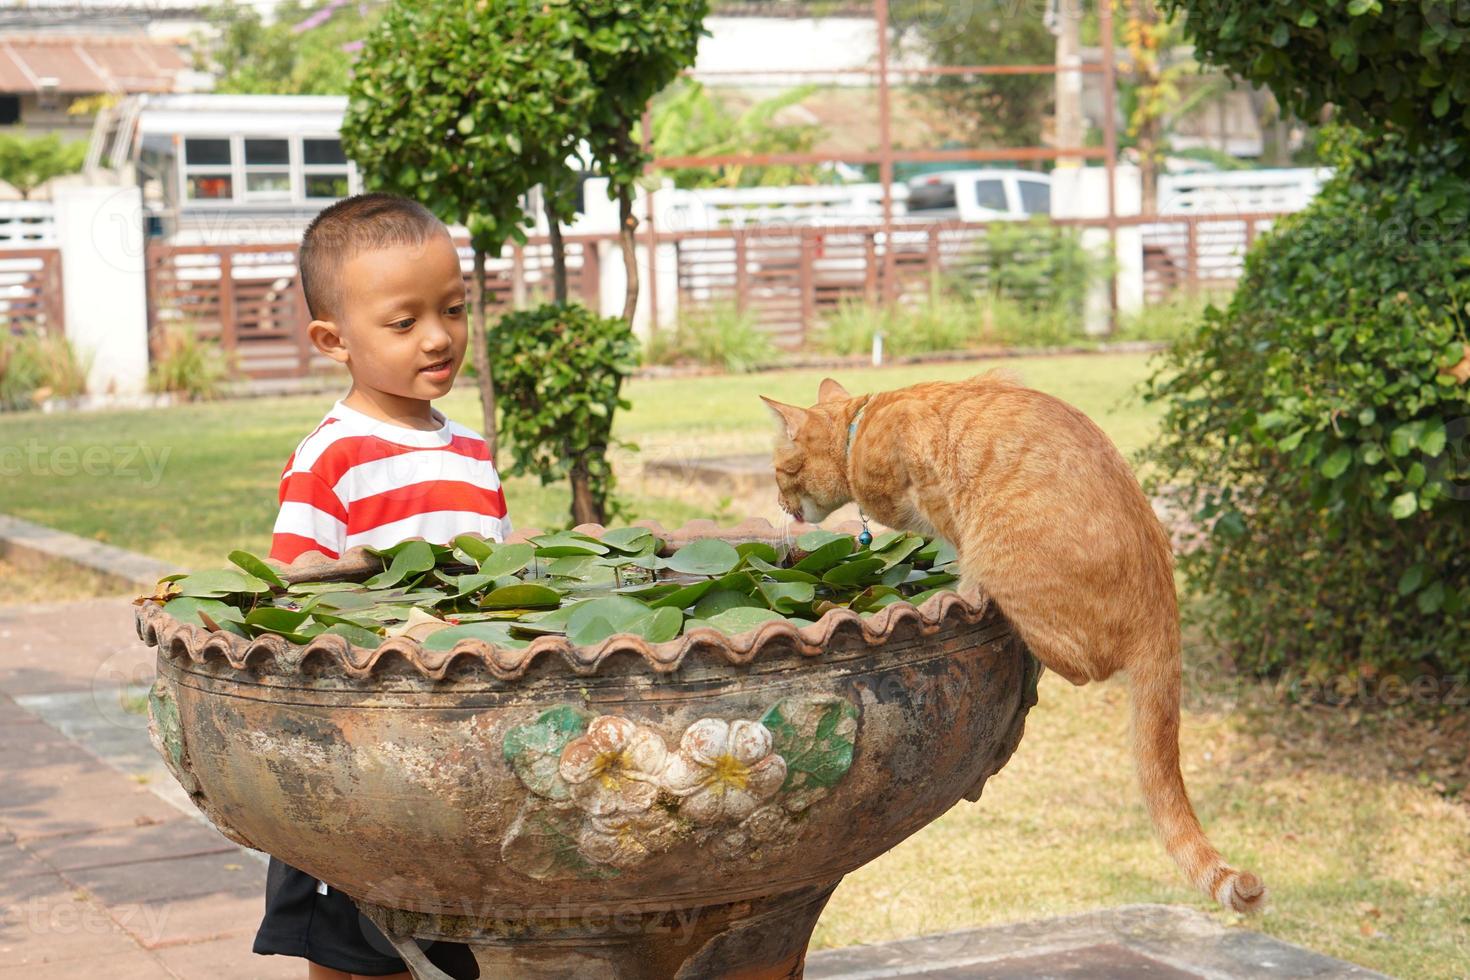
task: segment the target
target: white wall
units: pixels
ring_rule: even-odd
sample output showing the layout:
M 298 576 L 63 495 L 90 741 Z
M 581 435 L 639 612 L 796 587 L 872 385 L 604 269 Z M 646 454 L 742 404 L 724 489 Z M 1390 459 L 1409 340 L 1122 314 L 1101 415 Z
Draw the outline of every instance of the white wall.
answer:
M 87 393 L 95 395 L 136 395 L 145 391 L 148 371 L 147 317 L 141 193 L 137 187 L 58 187 L 54 198 L 56 235 L 61 251 L 66 336 L 85 364 L 90 358 Z
M 1102 167 L 1057 167 L 1051 174 L 1051 215 L 1055 218 L 1105 218 L 1108 210 L 1106 169 Z M 1144 304 L 1142 231 L 1138 226 L 1124 226 L 1117 229 L 1116 268 L 1117 296 L 1119 312 L 1135 312 Z M 1117 216 L 1131 216 L 1141 214 L 1141 181 L 1138 167 L 1130 164 L 1118 164 L 1115 169 L 1114 191 Z M 1099 334 L 1107 332 L 1109 303 L 1107 283 L 1096 286 L 1088 300 L 1085 327 L 1088 333 Z M 1106 229 L 1090 228 L 1083 231 L 1082 244 L 1106 256 L 1108 237 Z

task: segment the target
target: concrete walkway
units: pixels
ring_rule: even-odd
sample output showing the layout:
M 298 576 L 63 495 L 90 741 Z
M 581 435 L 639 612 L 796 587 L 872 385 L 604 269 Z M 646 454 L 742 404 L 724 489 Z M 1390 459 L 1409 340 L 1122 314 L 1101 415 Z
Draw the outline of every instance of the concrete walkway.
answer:
M 305 976 L 299 961 L 254 956 L 249 949 L 262 909 L 265 865 L 206 825 L 159 763 L 149 743 L 138 694 L 152 682 L 153 652 L 136 639 L 130 596 L 0 610 L 0 980 L 205 978 L 252 980 Z
M 0 980 L 57 980 L 100 976 L 109 980 L 268 980 L 304 977 L 304 965 L 294 959 L 254 956 L 249 949 L 263 907 L 264 856 L 236 847 L 209 826 L 168 774 L 147 739 L 144 695 L 153 680 L 153 651 L 137 640 L 129 596 L 25 607 L 0 606 Z M 1374 977 L 1378 975 L 1251 932 L 1224 929 L 1199 912 L 1163 906 L 1132 906 L 1079 916 L 814 953 L 807 968 L 810 980 L 876 980 L 880 978 L 1143 978 Z

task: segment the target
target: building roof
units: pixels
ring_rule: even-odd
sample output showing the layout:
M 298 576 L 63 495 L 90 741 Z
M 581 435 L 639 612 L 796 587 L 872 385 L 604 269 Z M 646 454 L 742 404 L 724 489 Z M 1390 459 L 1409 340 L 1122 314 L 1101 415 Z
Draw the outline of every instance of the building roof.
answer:
M 0 92 L 12 94 L 48 91 L 68 94 L 174 92 L 179 75 L 191 68 L 176 44 L 140 36 L 101 37 L 0 34 Z

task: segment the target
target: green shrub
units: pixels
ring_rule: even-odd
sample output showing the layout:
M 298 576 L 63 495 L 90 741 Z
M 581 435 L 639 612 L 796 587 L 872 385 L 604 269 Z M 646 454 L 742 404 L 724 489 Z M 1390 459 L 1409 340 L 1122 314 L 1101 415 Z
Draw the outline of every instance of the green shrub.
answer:
M 572 489 L 572 522 L 603 522 L 626 511 L 613 495 L 615 479 L 606 451 L 616 443 L 611 435 L 615 410 L 630 407 L 620 394 L 623 382 L 637 367 L 638 343 L 625 319 L 598 316 L 580 305 L 547 305 L 505 315 L 489 333 L 489 349 L 500 417 L 500 430 L 513 447 L 513 461 L 502 471 L 507 475 L 536 474 L 544 486 L 558 479 L 569 479 Z
M 1148 455 L 1155 487 L 1176 498 L 1200 524 L 1198 547 L 1180 559 L 1188 584 L 1213 596 L 1210 625 L 1247 666 L 1263 672 L 1292 666 L 1349 676 L 1372 671 L 1470 671 L 1470 556 L 1470 469 L 1464 451 L 1470 412 L 1470 389 L 1446 372 L 1464 356 L 1470 336 L 1470 244 L 1465 233 L 1470 195 L 1453 175 L 1464 167 L 1464 151 L 1453 145 L 1415 151 L 1394 136 L 1340 140 L 1338 172 L 1307 210 L 1283 220 L 1250 251 L 1243 280 L 1227 308 L 1207 310 L 1199 333 L 1178 346 L 1147 385 L 1147 398 L 1165 405 L 1162 434 Z
M 655 331 L 647 349 L 649 360 L 658 363 L 689 361 L 726 370 L 733 373 L 743 373 L 776 360 L 779 355 L 769 336 L 760 330 L 754 312 L 742 312 L 732 303 L 722 303 L 694 306 L 682 311 L 677 327 L 671 334 L 665 330 Z
M 1080 316 L 1066 310 L 1038 309 L 1003 296 L 968 297 L 937 289 L 924 297 L 904 299 L 888 307 L 853 300 L 842 304 L 826 320 L 816 343 L 825 351 L 841 355 L 867 354 L 871 349 L 874 331 L 883 331 L 885 352 L 892 355 L 912 355 L 990 346 L 1043 347 L 1077 343 L 1083 339 Z
M 70 397 L 85 394 L 88 366 L 62 334 L 24 329 L 16 330 L 8 327 L 0 331 L 0 409 L 16 409 L 30 407 L 47 396 Z
M 1082 245 L 1080 230 L 1039 219 L 1027 222 L 993 222 L 966 261 L 962 262 L 946 280 L 947 291 L 970 296 L 986 295 L 1007 299 L 1034 313 L 1064 312 L 1080 315 L 1090 287 L 1108 272 L 1107 264 Z
M 149 391 L 173 393 L 189 400 L 206 400 L 218 397 L 223 383 L 234 372 L 231 357 L 216 341 L 200 337 L 193 325 L 177 324 L 164 327 L 158 337 L 148 379 Z
M 1208 307 L 1228 304 L 1231 295 L 1227 292 L 1206 291 L 1195 294 L 1180 290 L 1157 302 L 1143 304 L 1138 310 L 1120 315 L 1116 329 L 1110 339 L 1119 341 L 1134 340 L 1175 342 L 1193 335 L 1198 329 Z

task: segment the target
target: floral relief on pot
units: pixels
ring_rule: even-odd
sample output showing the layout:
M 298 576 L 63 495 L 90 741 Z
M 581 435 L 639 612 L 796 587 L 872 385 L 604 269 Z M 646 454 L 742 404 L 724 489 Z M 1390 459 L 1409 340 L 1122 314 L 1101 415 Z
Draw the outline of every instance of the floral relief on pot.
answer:
M 807 809 L 837 784 L 851 767 L 858 736 L 859 710 L 846 699 L 829 694 L 782 698 L 757 718 L 700 718 L 685 728 L 672 751 L 658 730 L 620 716 L 592 714 L 572 704 L 557 705 L 507 732 L 502 743 L 503 757 L 529 792 L 501 845 L 507 864 L 537 880 L 610 877 L 681 845 L 705 846 L 728 858 L 791 842 L 797 834 Z

